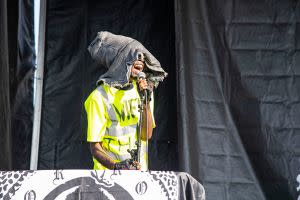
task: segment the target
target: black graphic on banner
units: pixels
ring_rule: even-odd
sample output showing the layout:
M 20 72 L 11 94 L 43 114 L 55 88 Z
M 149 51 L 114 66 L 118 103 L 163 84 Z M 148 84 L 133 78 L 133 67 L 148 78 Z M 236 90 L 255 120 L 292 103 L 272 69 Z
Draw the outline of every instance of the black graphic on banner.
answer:
M 144 181 L 140 182 L 136 185 L 135 191 L 136 189 L 137 194 L 142 195 L 147 191 L 147 187 L 148 187 L 146 182 Z
M 78 198 L 80 196 L 81 199 L 124 199 L 128 200 L 139 199 L 150 199 L 173 200 L 178 199 L 178 179 L 176 173 L 169 171 L 155 171 L 145 172 L 141 171 L 101 170 L 49 170 L 45 171 L 22 171 L 0 172 L 0 199 L 8 200 L 13 199 L 35 200 L 36 199 L 52 200 L 57 199 L 65 199 L 69 200 Z
M 59 197 L 63 193 L 72 188 L 76 188 L 75 192 L 72 192 L 67 195 L 67 199 L 74 199 L 79 196 L 83 199 L 110 199 L 111 196 L 115 199 L 129 199 L 127 200 L 133 199 L 129 193 L 123 188 L 118 184 L 114 182 L 112 178 L 111 178 L 114 174 L 107 178 L 105 175 L 106 171 L 100 171 L 103 172 L 98 174 L 97 170 L 91 172 L 91 177 L 80 177 L 72 179 L 58 186 L 47 195 L 43 200 L 52 200 Z M 63 174 L 62 170 L 58 170 L 54 173 L 56 174 L 55 180 L 63 179 Z M 116 194 L 115 191 L 120 191 Z
M 5 171 L 0 171 L 0 199 L 7 200 L 7 199 L 11 199 L 12 196 L 14 196 L 18 189 L 21 187 L 22 183 L 25 179 L 26 178 L 34 174 L 34 171 L 17 171 L 13 172 Z
M 54 172 L 54 176 L 55 176 L 53 180 L 53 184 L 58 184 L 59 181 L 65 179 L 63 177 L 62 170 L 57 170 Z
M 27 192 L 26 192 L 24 196 L 24 200 L 36 200 L 36 192 L 32 190 L 31 190 Z
M 177 192 L 178 183 L 176 179 L 176 175 L 174 173 L 167 171 L 153 171 L 149 172 L 153 177 L 154 180 L 157 181 L 163 190 L 169 198 L 168 199 L 178 198 L 177 197 Z

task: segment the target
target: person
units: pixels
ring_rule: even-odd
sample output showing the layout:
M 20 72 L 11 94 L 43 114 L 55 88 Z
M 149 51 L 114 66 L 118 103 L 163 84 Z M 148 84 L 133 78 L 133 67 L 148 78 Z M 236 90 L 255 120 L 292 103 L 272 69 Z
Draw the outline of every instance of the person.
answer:
M 96 84 L 97 87 L 91 93 L 86 100 L 84 104 L 87 115 L 88 128 L 87 133 L 87 141 L 89 142 L 94 164 L 94 169 L 107 169 L 148 170 L 147 142 L 152 136 L 153 129 L 156 126 L 153 113 L 154 107 L 154 99 L 153 90 L 158 84 L 168 74 L 161 68 L 160 64 L 154 57 L 142 44 L 135 40 L 126 36 L 118 35 L 105 31 L 98 33 L 96 38 L 90 45 L 88 49 L 91 54 L 92 58 L 100 64 L 108 68 L 108 71 L 100 77 Z M 139 163 L 136 159 L 132 159 L 131 150 L 137 149 L 137 144 L 139 133 L 141 138 L 140 155 Z M 144 77 L 138 78 L 142 71 L 147 75 L 147 79 Z M 145 94 L 150 98 L 144 98 Z M 143 111 L 139 110 L 142 106 Z

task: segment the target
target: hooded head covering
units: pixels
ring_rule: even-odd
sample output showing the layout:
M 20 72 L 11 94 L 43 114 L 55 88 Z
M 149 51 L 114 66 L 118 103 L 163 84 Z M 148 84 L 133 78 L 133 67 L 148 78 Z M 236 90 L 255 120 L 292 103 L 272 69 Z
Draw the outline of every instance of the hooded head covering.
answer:
M 120 35 L 116 35 L 106 31 L 101 31 L 103 32 L 98 32 L 96 37 L 89 46 L 88 49 L 93 59 L 100 64 L 108 68 L 107 72 L 100 76 L 96 84 L 98 85 L 102 83 L 106 84 L 110 86 L 123 88 L 129 85 L 129 81 L 131 73 L 131 67 L 134 61 L 139 59 L 144 58 L 145 65 L 143 70 L 146 75 L 148 80 L 153 82 L 155 87 L 157 87 L 159 82 L 163 80 L 167 75 L 167 74 L 162 68 L 159 61 L 139 42 L 132 38 Z

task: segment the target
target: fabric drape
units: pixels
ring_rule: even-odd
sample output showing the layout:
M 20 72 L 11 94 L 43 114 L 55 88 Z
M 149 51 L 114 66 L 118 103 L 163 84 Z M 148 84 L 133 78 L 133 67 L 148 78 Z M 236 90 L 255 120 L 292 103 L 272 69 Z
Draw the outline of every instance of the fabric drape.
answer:
M 175 169 L 177 165 L 176 142 L 177 132 L 175 124 L 176 120 L 175 78 L 174 37 L 174 13 L 172 1 L 143 1 L 127 0 L 97 1 L 65 0 L 55 1 L 49 0 L 47 9 L 46 58 L 45 62 L 44 91 L 42 113 L 39 164 L 38 169 L 70 168 L 75 169 L 92 169 L 93 165 L 88 143 L 86 142 L 87 130 L 86 114 L 84 108 L 84 102 L 90 93 L 95 89 L 97 79 L 108 70 L 92 59 L 87 49 L 96 36 L 98 32 L 105 31 L 130 37 L 142 43 L 157 59 L 166 71 L 173 71 L 158 87 L 155 91 L 155 117 L 157 124 L 152 139 L 149 144 L 150 157 L 149 167 L 154 170 Z
M 11 77 L 13 77 L 13 81 L 11 84 L 12 88 L 11 89 L 12 93 L 11 97 L 12 101 L 11 108 L 11 126 L 13 169 L 29 169 L 30 160 L 31 142 L 33 118 L 33 83 L 35 64 L 34 32 L 34 0 L 29 0 L 25 1 L 18 1 L 17 7 L 18 11 L 17 34 L 15 39 L 17 40 L 17 50 L 16 54 L 13 58 L 15 59 L 16 66 L 11 66 L 13 70 Z
M 195 0 L 183 1 L 177 0 L 175 4 L 176 46 L 176 53 L 178 81 L 177 93 L 178 103 L 178 133 L 180 170 L 188 172 L 203 183 L 208 200 L 217 199 L 254 199 L 297 199 L 297 185 L 296 179 L 299 172 L 299 119 L 300 114 L 299 107 L 299 40 L 298 28 L 299 14 L 299 4 L 295 1 L 237 1 L 233 0 L 225 1 Z
M 0 28 L 1 26 L 0 33 L 0 89 L 1 93 L 0 98 L 0 114 L 1 112 L 0 123 L 1 136 L 0 145 L 0 170 L 10 170 L 12 165 L 11 143 L 10 130 L 10 106 L 9 75 L 9 50 L 8 41 L 7 8 L 7 1 L 5 0 L 0 2 Z

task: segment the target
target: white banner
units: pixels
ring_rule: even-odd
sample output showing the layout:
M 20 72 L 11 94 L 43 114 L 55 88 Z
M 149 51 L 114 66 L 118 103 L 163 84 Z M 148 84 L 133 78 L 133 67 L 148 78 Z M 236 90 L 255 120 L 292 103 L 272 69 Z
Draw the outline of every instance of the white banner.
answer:
M 176 173 L 169 171 L 149 171 L 145 172 L 141 171 L 124 171 L 102 170 L 39 170 L 37 171 L 0 171 L 0 199 L 31 200 L 38 200 L 42 199 L 46 200 L 87 199 L 89 200 L 94 199 L 123 200 L 127 199 L 156 200 L 172 200 L 178 199 L 178 179 Z

